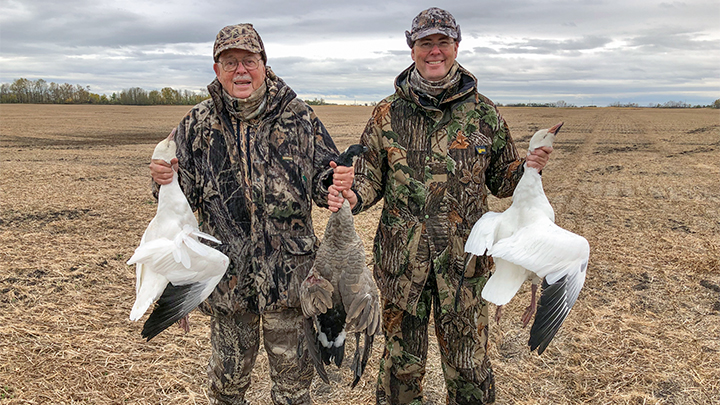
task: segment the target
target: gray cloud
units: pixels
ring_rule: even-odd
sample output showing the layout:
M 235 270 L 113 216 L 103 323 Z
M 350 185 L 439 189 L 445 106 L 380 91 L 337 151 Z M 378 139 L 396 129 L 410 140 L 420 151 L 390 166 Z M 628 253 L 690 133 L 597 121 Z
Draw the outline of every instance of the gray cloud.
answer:
M 631 47 L 638 47 L 653 53 L 679 50 L 684 51 L 707 51 L 716 52 L 720 51 L 720 39 L 704 39 L 702 33 L 690 32 L 674 32 L 670 29 L 663 29 L 656 32 L 631 38 L 627 40 L 627 45 Z
M 91 86 L 91 91 L 108 94 L 136 86 L 150 90 L 168 87 L 189 91 L 204 88 L 214 77 L 210 52 L 216 33 L 223 25 L 252 21 L 268 47 L 269 64 L 303 98 L 321 97 L 346 101 L 376 101 L 392 92 L 394 77 L 412 62 L 403 34 L 418 11 L 435 4 L 428 1 L 379 2 L 271 1 L 122 1 L 0 0 L 0 82 L 8 83 L 20 77 Z M 480 91 L 499 103 L 563 101 L 578 104 L 599 104 L 628 100 L 642 105 L 673 100 L 707 104 L 720 97 L 720 27 L 717 23 L 720 7 L 716 0 L 673 2 L 598 0 L 529 2 L 517 0 L 498 2 L 461 2 L 448 7 L 462 27 L 463 34 L 458 61 L 478 77 Z
M 610 43 L 613 39 L 605 37 L 589 36 L 587 37 L 566 39 L 562 40 L 544 39 L 526 39 L 509 47 L 503 47 L 499 52 L 504 53 L 556 54 L 563 54 L 569 56 L 576 56 L 580 55 L 579 51 L 601 48 Z

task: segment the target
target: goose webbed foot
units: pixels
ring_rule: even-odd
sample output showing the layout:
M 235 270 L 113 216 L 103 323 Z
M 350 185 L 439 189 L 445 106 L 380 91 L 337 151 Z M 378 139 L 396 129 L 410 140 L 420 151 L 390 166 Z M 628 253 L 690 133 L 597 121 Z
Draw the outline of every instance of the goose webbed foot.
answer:
M 533 283 L 531 287 L 531 301 L 529 306 L 525 310 L 521 318 L 523 323 L 523 327 L 526 327 L 535 314 L 537 309 L 537 302 L 536 298 L 537 290 L 538 285 Z
M 500 320 L 502 315 L 502 306 L 497 306 L 494 319 L 496 323 L 499 323 Z
M 187 315 L 177 321 L 178 326 L 183 330 L 186 334 L 189 333 L 190 327 L 189 318 L 189 314 Z

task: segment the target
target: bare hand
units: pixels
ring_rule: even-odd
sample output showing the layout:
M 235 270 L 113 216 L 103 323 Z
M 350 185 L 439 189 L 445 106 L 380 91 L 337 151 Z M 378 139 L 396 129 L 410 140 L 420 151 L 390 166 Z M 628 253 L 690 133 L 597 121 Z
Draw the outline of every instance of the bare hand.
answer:
M 153 159 L 150 164 L 149 167 L 153 180 L 157 183 L 161 185 L 165 185 L 171 183 L 173 176 L 174 172 L 177 172 L 178 168 L 178 162 L 177 158 L 173 158 L 170 164 L 161 159 Z
M 527 158 L 526 157 L 527 166 L 535 168 L 539 171 L 543 170 L 547 163 L 548 162 L 550 153 L 552 154 L 553 148 L 544 146 L 534 150 L 531 152 L 529 152 Z
M 334 161 L 330 161 L 330 166 L 334 169 L 333 178 L 333 184 L 337 190 L 341 192 L 345 190 L 349 190 L 353 184 L 354 180 L 354 167 L 338 166 Z
M 335 185 L 331 185 L 328 189 L 328 206 L 331 212 L 337 212 L 342 206 L 345 199 L 347 199 L 350 204 L 351 209 L 354 208 L 358 201 L 357 196 L 353 191 L 349 189 L 344 191 L 340 192 Z

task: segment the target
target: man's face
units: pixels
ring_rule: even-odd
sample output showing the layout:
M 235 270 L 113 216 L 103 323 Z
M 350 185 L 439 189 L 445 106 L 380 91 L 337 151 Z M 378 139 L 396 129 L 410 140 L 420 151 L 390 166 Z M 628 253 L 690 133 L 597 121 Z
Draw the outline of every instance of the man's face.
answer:
M 431 81 L 437 81 L 445 77 L 453 65 L 457 56 L 459 43 L 447 36 L 442 34 L 434 34 L 417 40 L 414 44 L 411 51 L 411 56 L 416 65 L 417 70 L 424 79 Z
M 237 49 L 230 49 L 221 53 L 218 59 L 220 63 L 215 63 L 213 67 L 217 77 L 225 91 L 233 97 L 244 99 L 249 97 L 253 91 L 260 87 L 264 81 L 266 76 L 266 70 L 260 55 L 245 50 Z M 238 65 L 230 71 L 225 70 L 227 66 Z M 256 65 L 257 67 L 253 69 L 245 65 Z

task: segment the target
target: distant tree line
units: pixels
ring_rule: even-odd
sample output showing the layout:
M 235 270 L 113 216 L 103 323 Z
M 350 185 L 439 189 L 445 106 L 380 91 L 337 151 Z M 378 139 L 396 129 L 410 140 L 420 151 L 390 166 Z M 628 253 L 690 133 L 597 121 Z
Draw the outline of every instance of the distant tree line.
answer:
M 319 105 L 337 105 L 339 104 L 335 103 L 326 102 L 324 98 L 315 98 L 312 100 L 302 100 L 307 104 L 312 106 Z M 378 103 L 376 102 L 367 102 L 358 104 L 358 103 L 353 104 L 351 105 L 358 106 L 374 106 Z
M 676 101 L 669 101 L 665 103 L 651 104 L 648 107 L 655 108 L 713 108 L 720 109 L 720 99 L 716 99 L 711 105 L 692 105 L 684 102 Z M 544 107 L 567 108 L 572 108 L 577 107 L 562 100 L 552 103 L 521 103 L 499 104 L 497 106 L 518 107 Z M 608 105 L 610 107 L 633 107 L 638 108 L 641 106 L 636 103 L 627 103 L 615 102 Z M 587 107 L 595 107 L 593 104 Z
M 168 87 L 157 90 L 147 91 L 139 87 L 128 88 L 110 95 L 92 93 L 89 86 L 49 83 L 43 79 L 31 80 L 21 78 L 9 83 L 0 84 L 0 103 L 72 104 L 109 104 L 132 105 L 194 105 L 208 98 L 209 94 L 205 88 L 196 93 L 186 90 L 181 91 Z M 713 108 L 720 109 L 720 98 L 709 105 L 693 105 L 678 101 L 669 101 L 665 103 L 651 104 L 648 107 L 661 108 Z M 499 104 L 497 106 L 518 107 L 542 107 L 571 108 L 576 106 L 562 100 L 552 103 L 521 103 Z M 310 105 L 333 105 L 322 98 L 304 101 Z M 636 103 L 626 103 L 616 102 L 609 105 L 611 107 L 641 107 Z
M 661 104 L 659 103 L 654 105 L 650 103 L 650 107 L 661 108 L 708 108 L 706 107 L 712 108 L 716 108 L 716 109 L 720 108 L 720 99 L 716 99 L 712 104 L 708 105 L 699 105 L 701 104 L 693 105 L 687 103 L 679 101 L 669 101 Z
M 319 98 L 315 98 L 312 100 L 303 100 L 309 105 L 334 105 L 336 104 L 326 102 L 323 98 L 317 99 Z
M 670 101 L 663 103 L 659 103 L 655 104 L 651 103 L 647 107 L 654 108 L 720 108 L 720 98 L 709 105 L 703 105 L 699 104 L 695 105 L 679 101 Z M 636 103 L 627 103 L 615 102 L 608 105 L 610 107 L 626 107 L 637 108 L 642 107 Z
M 573 105 L 557 105 L 557 103 L 508 103 L 506 104 L 496 103 L 497 106 L 514 107 L 576 107 Z
M 131 105 L 194 105 L 209 97 L 207 90 L 202 90 L 198 92 L 193 92 L 186 90 L 181 91 L 168 87 L 158 90 L 147 91 L 138 87 L 129 88 L 110 95 L 92 93 L 89 86 L 73 85 L 67 83 L 59 84 L 52 82 L 48 83 L 44 79 L 30 80 L 22 78 L 16 80 L 9 84 L 5 83 L 0 84 L 0 103 L 26 103 L 49 104 L 108 104 Z

